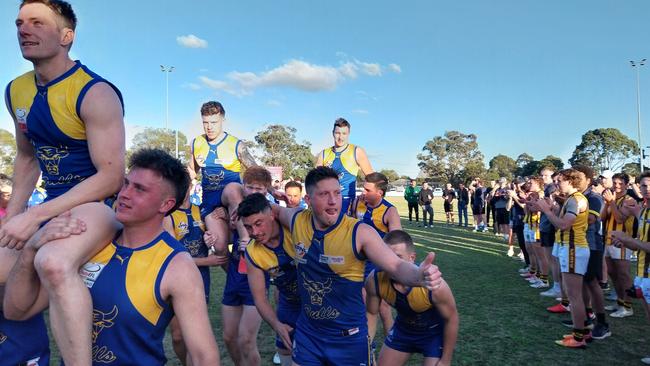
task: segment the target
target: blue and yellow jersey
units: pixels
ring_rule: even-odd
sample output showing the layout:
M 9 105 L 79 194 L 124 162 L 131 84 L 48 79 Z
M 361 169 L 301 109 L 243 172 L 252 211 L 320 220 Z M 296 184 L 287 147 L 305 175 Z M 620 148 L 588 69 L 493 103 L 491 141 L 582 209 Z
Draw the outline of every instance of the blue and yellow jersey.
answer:
M 179 241 L 186 249 L 192 257 L 207 257 L 208 253 L 208 248 L 205 244 L 203 236 L 205 231 L 205 226 L 203 220 L 201 219 L 199 206 L 191 204 L 190 208 L 185 209 L 180 208 L 170 214 L 175 235 L 175 239 Z
M 294 247 L 291 253 L 297 263 L 298 273 L 298 288 L 303 308 L 298 321 L 298 327 L 308 327 L 306 331 L 313 329 L 333 335 L 353 334 L 359 331 L 367 333 L 367 324 L 365 314 L 365 306 L 361 295 L 364 279 L 365 257 L 356 249 L 356 233 L 361 222 L 341 213 L 337 222 L 326 231 L 315 230 L 312 211 L 308 209 L 296 214 L 292 220 L 292 238 Z
M 376 270 L 373 275 L 376 290 L 379 297 L 397 310 L 397 316 L 395 320 L 395 326 L 412 333 L 417 332 L 425 332 L 428 336 L 437 333 L 442 335 L 445 321 L 432 298 L 431 291 L 423 287 L 411 287 L 404 293 L 397 291 L 394 286 L 394 282 L 386 272 Z
M 241 182 L 240 175 L 242 168 L 238 153 L 238 148 L 241 141 L 228 133 L 224 133 L 224 137 L 219 141 L 215 143 L 208 142 L 204 134 L 194 139 L 191 145 L 192 150 L 192 154 L 197 164 L 201 168 L 202 180 L 202 187 L 203 191 L 202 204 L 214 208 L 221 205 L 221 193 L 227 184 L 233 182 Z
M 91 294 L 93 302 L 92 351 L 93 365 L 162 365 L 166 363 L 163 341 L 166 329 L 173 315 L 171 305 L 162 298 L 160 285 L 167 266 L 175 255 L 186 250 L 169 233 L 163 232 L 150 243 L 135 249 L 124 247 L 112 242 L 96 255 L 81 269 L 80 273 Z
M 342 151 L 336 152 L 334 147 L 326 149 L 321 152 L 323 165 L 334 169 L 339 175 L 339 181 L 341 185 L 341 193 L 344 198 L 354 198 L 356 194 L 356 179 L 359 168 L 356 155 L 357 151 L 357 147 L 352 144 L 348 144 Z
M 390 231 L 385 217 L 389 208 L 394 206 L 383 198 L 378 207 L 369 207 L 362 199 L 358 199 L 355 207 L 352 208 L 351 216 L 358 219 L 374 228 L 382 238 Z
M 556 242 L 565 245 L 581 247 L 588 247 L 587 234 L 589 210 L 587 209 L 582 212 L 569 212 L 567 204 L 572 199 L 576 201 L 576 206 L 578 207 L 581 201 L 588 209 L 588 202 L 586 197 L 580 192 L 575 192 L 569 196 L 560 211 L 560 217 L 562 217 L 568 213 L 575 214 L 576 219 L 571 227 L 567 230 L 558 230 L 556 233 Z
M 105 82 L 114 89 L 121 101 L 121 94 L 115 86 L 91 71 L 77 60 L 74 67 L 44 86 L 37 85 L 34 72 L 30 71 L 15 79 L 7 86 L 6 95 L 10 111 L 15 119 L 20 130 L 24 133 L 35 149 L 35 154 L 38 159 L 47 196 L 46 200 L 51 200 L 63 194 L 80 182 L 96 173 L 96 169 L 91 159 L 88 147 L 85 124 L 80 115 L 81 105 L 88 90 L 97 83 Z
M 280 237 L 280 245 L 275 248 L 271 248 L 253 240 L 246 248 L 246 256 L 253 265 L 268 274 L 272 283 L 278 287 L 280 304 L 281 305 L 293 307 L 300 304 L 300 299 L 297 287 L 297 272 L 294 260 L 289 254 L 293 249 L 293 244 L 290 231 L 281 226 Z
M 42 313 L 24 321 L 15 321 L 7 320 L 0 310 L 0 365 L 49 365 L 50 352 L 49 347 L 49 341 L 45 321 Z
M 633 237 L 635 236 L 635 228 L 638 223 L 636 217 L 631 215 L 623 222 L 618 222 L 613 212 L 609 212 L 608 216 L 603 225 L 605 233 L 604 234 L 605 242 L 606 246 L 612 245 L 611 238 L 607 233 L 614 231 L 622 231 Z M 616 200 L 615 203 L 618 209 L 621 209 L 625 200 L 631 197 L 627 195 L 624 195 Z
M 646 208 L 643 208 L 639 216 L 639 229 L 638 234 L 640 240 L 646 242 L 650 242 L 650 209 Z M 637 272 L 636 276 L 643 278 L 650 278 L 650 256 L 647 252 L 642 250 L 638 250 L 637 255 Z

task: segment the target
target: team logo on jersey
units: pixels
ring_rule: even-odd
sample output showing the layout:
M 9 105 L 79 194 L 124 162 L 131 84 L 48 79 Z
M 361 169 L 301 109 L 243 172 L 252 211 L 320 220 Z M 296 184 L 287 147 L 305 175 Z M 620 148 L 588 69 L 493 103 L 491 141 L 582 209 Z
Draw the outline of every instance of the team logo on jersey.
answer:
M 37 149 L 37 154 L 39 159 L 45 166 L 48 174 L 53 175 L 60 175 L 59 167 L 61 160 L 70 155 L 67 149 L 62 147 L 60 148 L 49 146 L 42 146 Z
M 220 171 L 219 173 L 215 174 L 206 174 L 206 177 L 208 181 L 208 185 L 203 189 L 207 188 L 211 190 L 215 190 L 219 188 L 222 181 L 223 181 L 224 177 L 224 171 Z
M 303 264 L 307 262 L 304 258 L 307 252 L 307 250 L 303 242 L 299 242 L 294 245 L 295 249 L 296 256 L 295 260 L 299 263 Z
M 181 237 L 189 233 L 188 227 L 188 223 L 184 221 L 181 221 L 178 225 L 179 233 L 178 233 Z
M 5 334 L 1 333 L 0 334 L 0 344 L 4 343 L 7 339 L 7 336 Z
M 196 240 L 188 240 L 183 242 L 184 245 L 192 257 L 193 257 L 197 256 L 202 245 L 203 245 L 202 240 L 198 239 Z
M 316 305 L 322 306 L 323 300 L 326 294 L 332 291 L 332 279 L 328 278 L 325 282 L 312 281 L 307 278 L 303 272 L 302 275 L 304 282 L 304 286 L 309 293 L 310 299 L 311 304 Z
M 24 363 L 25 366 L 39 366 L 39 363 L 40 357 L 36 357 L 36 358 L 31 359 Z
M 335 264 L 340 265 L 345 264 L 345 260 L 344 256 L 333 256 L 321 254 L 319 257 L 319 261 L 320 263 L 329 264 Z
M 92 358 L 93 362 L 104 363 L 109 363 L 115 361 L 117 358 L 114 353 L 105 346 L 100 346 L 95 344 L 99 335 L 104 329 L 113 327 L 115 324 L 115 320 L 119 312 L 117 307 L 115 304 L 110 312 L 106 313 L 96 309 L 93 309 L 93 315 L 92 338 L 93 345 L 92 350 Z
M 79 269 L 79 274 L 82 279 L 84 283 L 88 288 L 92 288 L 95 282 L 98 278 L 105 266 L 105 264 L 103 263 L 87 262 L 89 263 L 84 264 L 80 270 Z
M 16 108 L 15 113 L 16 120 L 19 128 L 22 132 L 27 132 L 27 124 L 26 120 L 28 114 L 27 109 L 23 108 Z

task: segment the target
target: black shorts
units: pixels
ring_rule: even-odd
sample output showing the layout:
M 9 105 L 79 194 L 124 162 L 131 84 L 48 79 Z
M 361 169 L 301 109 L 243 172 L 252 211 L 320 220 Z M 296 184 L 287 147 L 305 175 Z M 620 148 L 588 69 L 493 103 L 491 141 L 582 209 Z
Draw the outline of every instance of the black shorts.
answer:
M 602 278 L 602 266 L 604 251 L 590 250 L 590 255 L 588 263 L 586 272 L 584 276 L 584 281 L 589 282 L 595 279 L 601 282 Z
M 449 202 L 445 201 L 444 202 L 444 210 L 446 213 L 451 212 L 453 212 L 453 204 Z
M 485 213 L 485 207 L 483 204 L 477 205 L 478 204 L 473 204 L 472 207 L 472 214 L 475 215 L 481 215 Z
M 544 247 L 553 247 L 555 240 L 555 233 L 556 232 L 553 231 L 549 232 L 540 232 L 540 236 L 541 246 Z
M 497 208 L 496 211 L 496 220 L 497 224 L 501 225 L 505 225 L 509 224 L 509 211 L 505 208 Z

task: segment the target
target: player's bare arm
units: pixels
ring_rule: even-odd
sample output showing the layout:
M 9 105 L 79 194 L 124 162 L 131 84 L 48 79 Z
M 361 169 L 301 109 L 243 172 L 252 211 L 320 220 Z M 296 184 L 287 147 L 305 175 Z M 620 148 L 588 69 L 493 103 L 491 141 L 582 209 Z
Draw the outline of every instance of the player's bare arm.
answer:
M 238 151 L 237 151 L 241 164 L 245 166 L 246 168 L 254 166 L 258 166 L 254 158 L 248 149 L 243 142 L 238 145 Z
M 454 296 L 453 295 L 447 283 L 443 280 L 440 288 L 438 291 L 432 292 L 432 298 L 436 305 L 440 313 L 446 321 L 443 340 L 443 353 L 438 365 L 450 365 L 457 340 L 459 327 L 459 318 Z
M 358 252 L 362 252 L 375 264 L 391 275 L 391 277 L 407 286 L 416 286 L 425 287 L 432 290 L 437 290 L 441 284 L 442 278 L 441 274 L 437 266 L 433 265 L 433 261 L 435 258 L 435 253 L 429 253 L 424 261 L 418 266 L 399 258 L 382 240 L 373 228 L 365 224 L 360 224 L 357 230 L 356 244 Z
M 193 365 L 220 365 L 219 351 L 210 324 L 201 276 L 194 262 L 188 253 L 180 253 L 173 258 L 163 276 L 161 287 L 161 294 L 164 299 L 170 299 L 176 316 L 179 322 L 185 343 Z
M 364 174 L 365 175 L 367 175 L 374 172 L 370 162 L 364 149 L 360 147 L 356 147 L 356 157 L 359 167 Z
M 365 286 L 366 294 L 366 312 L 368 323 L 368 334 L 372 341 L 376 334 L 377 318 L 379 311 L 381 300 L 377 292 L 374 279 L 375 271 L 373 270 L 368 276 L 366 280 Z
M 388 228 L 389 231 L 400 230 L 402 229 L 401 222 L 396 206 L 395 208 L 394 206 L 389 208 L 388 209 L 385 216 L 385 223 Z

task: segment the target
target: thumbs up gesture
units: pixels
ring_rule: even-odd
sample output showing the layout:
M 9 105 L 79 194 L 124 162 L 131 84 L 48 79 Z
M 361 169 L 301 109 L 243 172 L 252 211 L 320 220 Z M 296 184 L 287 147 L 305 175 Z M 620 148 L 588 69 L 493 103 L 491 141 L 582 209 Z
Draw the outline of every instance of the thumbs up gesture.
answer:
M 433 264 L 435 257 L 435 253 L 429 252 L 427 256 L 424 260 L 419 266 L 418 271 L 420 286 L 425 287 L 430 290 L 436 290 L 440 287 L 442 280 L 442 276 L 437 266 Z

